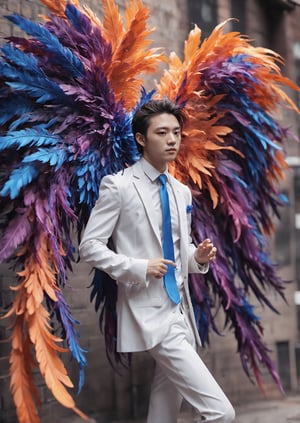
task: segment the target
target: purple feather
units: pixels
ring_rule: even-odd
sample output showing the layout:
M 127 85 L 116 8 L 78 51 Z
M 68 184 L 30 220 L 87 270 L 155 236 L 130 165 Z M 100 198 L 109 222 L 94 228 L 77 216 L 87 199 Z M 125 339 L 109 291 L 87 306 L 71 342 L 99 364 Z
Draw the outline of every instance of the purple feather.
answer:
M 29 218 L 30 213 L 30 209 L 19 209 L 15 211 L 17 213 L 14 218 L 11 218 L 8 225 L 5 229 L 1 239 L 0 256 L 0 262 L 3 262 L 12 258 L 16 251 L 18 247 L 22 245 L 29 237 L 32 230 L 32 227 Z

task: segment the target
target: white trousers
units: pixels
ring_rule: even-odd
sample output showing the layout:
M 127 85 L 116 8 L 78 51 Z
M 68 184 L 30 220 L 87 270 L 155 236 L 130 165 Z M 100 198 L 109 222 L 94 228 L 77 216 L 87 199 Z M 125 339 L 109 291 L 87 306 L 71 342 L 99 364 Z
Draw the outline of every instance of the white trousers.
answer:
M 159 344 L 149 351 L 149 352 L 156 362 L 156 368 L 151 391 L 147 423 L 176 423 L 183 397 L 194 408 L 197 416 L 194 421 L 201 422 L 230 423 L 234 421 L 235 415 L 234 409 L 222 390 L 213 377 L 195 350 L 195 339 L 188 320 L 179 309 L 176 312 L 176 318 L 170 329 L 168 336 Z

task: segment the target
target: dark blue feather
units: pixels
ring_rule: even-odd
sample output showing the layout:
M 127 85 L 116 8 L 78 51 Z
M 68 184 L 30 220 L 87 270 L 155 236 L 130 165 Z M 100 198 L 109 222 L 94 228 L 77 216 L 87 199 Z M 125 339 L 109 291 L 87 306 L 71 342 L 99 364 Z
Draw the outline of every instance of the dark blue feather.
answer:
M 39 75 L 43 76 L 44 75 L 43 71 L 39 68 L 38 61 L 32 54 L 28 54 L 15 47 L 11 45 L 6 43 L 2 47 L 1 49 L 5 57 L 9 62 L 14 64 L 18 67 L 26 71 L 26 73 L 31 73 L 31 72 L 35 75 Z
M 30 112 L 33 108 L 33 106 L 29 98 L 16 93 L 14 95 L 10 95 L 9 92 L 7 97 L 0 97 L 0 125 L 3 125 L 10 121 L 13 117 L 18 116 L 23 117 L 26 119 L 28 118 L 23 116 Z
M 3 61 L 0 61 L 0 76 L 3 77 L 7 85 L 17 91 L 24 91 L 39 103 L 43 103 L 51 100 L 55 100 L 61 104 L 69 103 L 70 101 L 69 97 L 65 94 L 58 84 L 50 80 L 42 73 L 33 74 L 30 72 L 27 73 L 24 69 L 18 69 Z
M 6 84 L 17 91 L 24 91 L 31 97 L 35 99 L 37 103 L 45 103 L 50 101 L 54 101 L 62 103 L 69 103 L 70 99 L 65 95 L 63 91 L 56 83 L 51 81 L 47 79 L 43 79 L 38 77 L 33 77 L 29 75 L 24 74 L 19 76 L 20 80 L 13 82 L 8 82 Z
M 17 14 L 13 14 L 5 17 L 9 20 L 20 27 L 24 31 L 28 34 L 34 37 L 41 42 L 46 52 L 51 53 L 51 61 L 56 63 L 69 72 L 71 76 L 75 77 L 84 76 L 85 73 L 84 66 L 80 60 L 70 49 L 65 47 L 59 42 L 58 38 L 49 31 L 46 28 L 39 24 L 34 23 Z
M 92 29 L 91 21 L 84 15 L 73 5 L 69 3 L 66 7 L 65 13 L 69 21 L 76 30 L 83 34 L 90 34 Z

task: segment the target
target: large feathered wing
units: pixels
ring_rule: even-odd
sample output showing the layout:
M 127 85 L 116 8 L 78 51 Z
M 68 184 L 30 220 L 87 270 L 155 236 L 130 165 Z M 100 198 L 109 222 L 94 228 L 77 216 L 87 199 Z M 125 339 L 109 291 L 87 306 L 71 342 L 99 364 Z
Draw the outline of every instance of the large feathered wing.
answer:
M 267 368 L 278 386 L 282 389 L 275 367 L 263 342 L 261 322 L 249 300 L 250 295 L 276 312 L 267 295 L 269 289 L 284 297 L 285 282 L 278 276 L 276 265 L 270 261 L 268 239 L 274 228 L 272 221 L 274 215 L 279 216 L 279 211 L 285 200 L 280 193 L 280 183 L 288 166 L 285 161 L 284 144 L 289 132 L 277 122 L 276 117 L 283 105 L 300 112 L 283 90 L 283 85 L 299 92 L 299 88 L 289 80 L 281 75 L 280 68 L 281 58 L 273 51 L 251 45 L 247 39 L 234 32 L 224 33 L 225 21 L 213 31 L 210 37 L 201 43 L 201 31 L 196 26 L 185 43 L 184 61 L 180 60 L 175 53 L 170 54 L 169 65 L 157 87 L 159 97 L 167 96 L 185 107 L 188 117 L 181 150 L 171 169 L 175 176 L 191 187 L 193 194 L 193 238 L 196 244 L 207 237 L 212 239 L 218 250 L 218 257 L 206 279 L 193 275 L 190 279 L 190 287 L 200 335 L 204 346 L 209 340 L 209 330 L 212 326 L 217 331 L 213 310 L 221 306 L 225 314 L 226 323 L 235 333 L 243 368 L 249 376 L 254 375 L 259 386 L 263 389 L 260 366 Z
M 10 262 L 16 273 L 17 285 L 11 287 L 16 297 L 5 317 L 12 319 L 12 347 L 10 359 L 11 387 L 20 423 L 38 422 L 38 395 L 32 371 L 37 367 L 55 398 L 63 405 L 86 417 L 76 406 L 68 390 L 72 385 L 61 357 L 62 352 L 70 351 L 78 363 L 80 371 L 79 390 L 82 386 L 86 362 L 85 351 L 79 346 L 77 323 L 62 294 L 75 258 L 75 243 L 97 198 L 101 178 L 106 174 L 115 172 L 133 163 L 138 155 L 131 131 L 130 112 L 140 99 L 141 88 L 140 73 L 154 72 L 163 56 L 159 51 L 150 49 L 148 36 L 152 31 L 147 28 L 148 10 L 140 1 L 132 0 L 128 6 L 126 25 L 121 26 L 122 19 L 112 1 L 104 0 L 105 18 L 102 24 L 89 8 L 79 6 L 78 2 L 62 2 L 44 0 L 52 12 L 40 25 L 15 14 L 7 18 L 27 33 L 27 37 L 12 37 L 2 46 L 0 64 L 0 157 L 1 162 L 0 189 L 1 233 L 0 260 Z
M 78 342 L 77 322 L 63 296 L 63 290 L 75 257 L 74 235 L 79 237 L 97 197 L 101 178 L 134 163 L 139 158 L 131 130 L 131 116 L 135 108 L 153 95 L 142 90 L 142 74 L 155 72 L 157 65 L 166 60 L 159 50 L 150 48 L 149 37 L 153 31 L 146 26 L 150 11 L 138 0 L 130 0 L 122 18 L 113 0 L 102 0 L 104 17 L 102 21 L 87 7 L 73 1 L 41 0 L 52 11 L 39 25 L 17 15 L 7 17 L 29 36 L 11 38 L 2 46 L 0 64 L 0 157 L 1 163 L 0 182 L 1 237 L 0 260 L 10 262 L 16 273 L 15 299 L 6 316 L 12 318 L 11 386 L 20 422 L 39 422 L 37 406 L 38 396 L 32 371 L 37 365 L 47 385 L 59 402 L 85 417 L 77 408 L 67 389 L 72 385 L 59 354 L 69 350 L 80 367 L 80 389 L 86 364 L 85 354 Z M 280 387 L 280 382 L 259 333 L 260 323 L 248 301 L 248 294 L 253 293 L 261 303 L 273 308 L 264 291 L 268 286 L 284 297 L 284 283 L 277 275 L 267 253 L 265 236 L 272 226 L 272 212 L 277 213 L 282 201 L 277 188 L 285 167 L 283 144 L 287 131 L 278 124 L 273 113 L 282 100 L 290 106 L 295 106 L 281 88 L 282 84 L 297 89 L 288 79 L 283 78 L 278 67 L 279 58 L 274 52 L 252 47 L 248 41 L 235 33 L 225 34 L 220 24 L 209 38 L 201 43 L 201 33 L 197 27 L 191 32 L 185 46 L 185 57 L 183 62 L 173 53 L 168 60 L 168 67 L 156 88 L 158 97 L 168 96 L 186 109 L 188 119 L 185 127 L 181 153 L 170 169 L 178 178 L 189 185 L 193 194 L 193 238 L 196 243 L 205 237 L 210 237 L 218 247 L 218 259 L 212 267 L 207 280 L 191 277 L 190 284 L 199 332 L 205 345 L 211 327 L 217 330 L 212 314 L 212 301 L 220 303 L 224 310 L 227 322 L 234 329 L 244 369 L 250 376 L 253 371 L 260 384 L 259 363 L 266 365 Z M 99 320 L 104 333 L 109 360 L 115 352 L 117 284 L 98 270 L 92 284 L 91 299 L 95 301 L 96 310 L 101 309 Z

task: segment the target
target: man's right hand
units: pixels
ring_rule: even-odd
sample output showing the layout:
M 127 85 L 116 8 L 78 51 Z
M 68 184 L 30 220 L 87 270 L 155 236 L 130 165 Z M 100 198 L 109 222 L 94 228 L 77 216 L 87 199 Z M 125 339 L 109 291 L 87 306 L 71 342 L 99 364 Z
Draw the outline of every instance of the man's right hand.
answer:
M 157 278 L 162 278 L 165 274 L 167 272 L 168 266 L 169 265 L 176 267 L 176 263 L 171 260 L 166 259 L 162 258 L 157 258 L 155 259 L 149 259 L 148 263 L 147 272 L 147 276 L 151 276 Z

